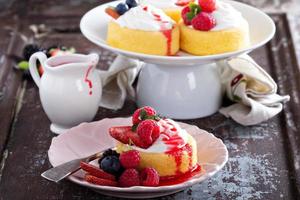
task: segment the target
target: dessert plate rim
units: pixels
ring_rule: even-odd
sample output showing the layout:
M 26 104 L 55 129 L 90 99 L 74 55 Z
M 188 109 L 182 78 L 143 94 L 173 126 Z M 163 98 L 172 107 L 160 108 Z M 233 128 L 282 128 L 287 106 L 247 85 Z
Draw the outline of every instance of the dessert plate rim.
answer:
M 221 0 L 233 5 L 243 6 L 249 10 L 252 10 L 252 12 L 264 17 L 271 27 L 271 29 L 266 37 L 260 41 L 245 48 L 235 51 L 218 54 L 200 56 L 188 54 L 188 56 L 167 56 L 153 55 L 129 51 L 113 47 L 107 44 L 104 38 L 100 40 L 93 34 L 87 28 L 87 23 L 89 19 L 89 15 L 109 5 L 115 5 L 123 0 L 119 0 L 117 1 L 109 2 L 98 6 L 90 10 L 84 14 L 80 21 L 80 29 L 83 35 L 89 40 L 95 44 L 110 51 L 130 57 L 135 58 L 149 62 L 153 61 L 154 63 L 161 62 L 163 63 L 167 61 L 182 61 L 187 63 L 191 60 L 193 63 L 206 62 L 210 62 L 231 57 L 239 55 L 245 53 L 247 53 L 265 44 L 274 36 L 276 29 L 275 25 L 272 19 L 267 14 L 260 10 L 252 6 L 248 5 L 244 3 L 238 2 L 231 0 Z
M 216 164 L 203 163 L 199 163 L 201 167 L 205 169 L 205 166 L 214 166 L 213 170 L 209 172 L 204 171 L 197 175 L 184 182 L 178 184 L 165 186 L 153 187 L 136 186 L 125 188 L 121 187 L 103 186 L 99 185 L 91 184 L 87 182 L 79 175 L 72 175 L 68 177 L 69 180 L 80 185 L 95 189 L 99 192 L 104 191 L 109 192 L 137 193 L 162 192 L 167 192 L 174 191 L 174 192 L 185 189 L 193 185 L 201 182 L 212 176 L 221 169 L 222 169 L 228 160 L 228 151 L 225 145 L 222 140 L 216 137 L 212 134 L 193 125 L 185 124 L 187 123 L 177 122 L 185 129 L 187 129 L 201 132 L 197 137 L 208 137 L 215 142 L 214 145 L 218 145 L 218 151 L 220 151 L 222 156 L 220 163 Z M 125 122 L 129 122 L 131 118 L 125 118 L 119 117 L 117 118 L 105 118 L 101 120 L 89 123 L 83 123 L 71 129 L 65 133 L 58 136 L 53 139 L 49 148 L 48 153 L 48 157 L 50 162 L 52 166 L 56 166 L 60 164 L 54 159 L 55 153 L 53 152 L 57 151 L 58 145 L 64 144 L 66 148 L 70 148 L 68 142 L 65 140 L 72 135 L 81 134 L 86 134 L 86 132 L 78 132 L 84 130 L 88 130 L 92 133 L 93 126 L 96 126 L 96 124 L 103 126 L 107 123 L 111 123 L 115 124 L 121 121 Z M 191 135 L 195 136 L 197 141 L 196 133 L 191 133 Z M 84 136 L 89 138 L 89 135 Z M 108 147 L 103 147 L 104 150 Z M 71 152 L 74 153 L 76 157 L 76 152 Z M 114 196 L 113 193 L 109 195 Z M 103 125 L 99 124 L 102 123 Z M 67 162 L 68 160 L 64 161 Z M 158 196 L 164 196 L 163 195 Z

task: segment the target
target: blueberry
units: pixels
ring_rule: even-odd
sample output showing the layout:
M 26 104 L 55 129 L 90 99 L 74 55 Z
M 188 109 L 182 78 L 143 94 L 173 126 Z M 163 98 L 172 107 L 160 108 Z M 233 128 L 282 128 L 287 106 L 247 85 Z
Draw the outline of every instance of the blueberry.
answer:
M 116 152 L 116 151 L 111 149 L 107 149 L 103 154 L 103 157 L 110 156 L 111 155 L 119 157 L 120 154 Z
M 43 50 L 41 49 L 36 45 L 34 44 L 29 44 L 25 46 L 23 50 L 23 55 L 24 59 L 28 61 L 31 55 L 37 52 Z
M 111 174 L 118 176 L 123 170 L 122 166 L 121 165 L 118 157 L 110 155 L 111 156 L 107 156 L 102 159 L 101 160 L 99 164 L 101 165 L 99 167 L 104 171 Z
M 119 3 L 116 7 L 115 9 L 118 14 L 121 15 L 122 15 L 129 10 L 129 8 L 127 4 L 123 3 Z
M 126 0 L 126 4 L 127 4 L 129 8 L 132 8 L 137 6 L 137 2 L 134 0 Z

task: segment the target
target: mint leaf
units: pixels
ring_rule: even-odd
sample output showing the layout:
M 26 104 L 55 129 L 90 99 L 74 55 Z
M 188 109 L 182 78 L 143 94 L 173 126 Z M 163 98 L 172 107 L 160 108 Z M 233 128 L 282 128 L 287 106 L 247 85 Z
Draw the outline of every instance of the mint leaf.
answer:
M 130 129 L 134 132 L 136 132 L 138 125 L 138 123 L 131 126 L 133 127 Z
M 139 114 L 140 116 L 141 121 L 142 120 L 146 119 L 147 115 L 147 112 L 143 109 L 142 109 Z
M 195 15 L 193 14 L 195 13 L 189 12 L 186 14 L 187 19 L 190 21 L 193 19 Z

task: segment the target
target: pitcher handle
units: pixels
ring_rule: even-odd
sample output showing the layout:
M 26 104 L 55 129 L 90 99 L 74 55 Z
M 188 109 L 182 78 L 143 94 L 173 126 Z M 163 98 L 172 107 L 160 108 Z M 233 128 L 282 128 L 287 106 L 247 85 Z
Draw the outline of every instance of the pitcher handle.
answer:
M 39 62 L 43 65 L 47 59 L 47 56 L 42 52 L 38 52 L 34 53 L 30 58 L 29 61 L 29 70 L 32 77 L 34 81 L 39 88 L 40 85 L 40 76 L 36 65 L 36 61 L 39 60 Z

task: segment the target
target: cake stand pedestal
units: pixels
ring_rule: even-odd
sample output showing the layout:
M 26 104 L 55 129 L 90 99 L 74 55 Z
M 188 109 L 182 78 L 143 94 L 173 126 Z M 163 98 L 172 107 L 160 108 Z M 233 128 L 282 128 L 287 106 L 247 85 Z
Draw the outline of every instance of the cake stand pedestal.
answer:
M 200 65 L 151 64 L 147 63 L 142 67 L 139 77 L 137 87 L 137 105 L 140 107 L 147 105 L 155 108 L 157 112 L 167 117 L 170 117 L 176 119 L 188 119 L 208 116 L 218 111 L 222 100 L 222 92 L 220 76 L 216 63 Z

